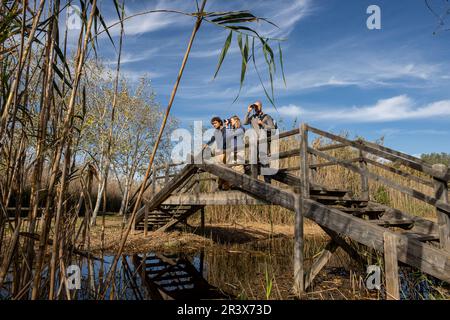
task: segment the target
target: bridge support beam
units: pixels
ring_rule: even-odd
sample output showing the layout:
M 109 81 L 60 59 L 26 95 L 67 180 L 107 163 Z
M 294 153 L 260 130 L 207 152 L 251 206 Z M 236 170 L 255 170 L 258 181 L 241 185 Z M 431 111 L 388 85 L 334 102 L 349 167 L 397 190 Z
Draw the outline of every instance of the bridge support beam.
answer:
M 385 231 L 384 235 L 384 260 L 385 268 L 386 290 L 386 300 L 400 300 L 399 286 L 398 267 L 396 238 L 390 233 Z
M 449 215 L 446 211 L 436 208 L 437 219 L 438 223 L 438 228 L 440 244 L 440 248 L 450 252 L 450 219 Z M 435 198 L 445 203 L 448 203 L 448 188 L 447 181 L 434 178 L 433 181 L 434 182 Z M 443 175 L 446 172 L 447 168 L 444 164 L 435 164 L 432 168 L 437 171 L 442 172 Z
M 303 199 L 299 196 L 295 196 L 295 232 L 294 255 L 294 290 L 295 294 L 299 296 L 305 291 L 304 276 L 304 239 L 303 216 Z

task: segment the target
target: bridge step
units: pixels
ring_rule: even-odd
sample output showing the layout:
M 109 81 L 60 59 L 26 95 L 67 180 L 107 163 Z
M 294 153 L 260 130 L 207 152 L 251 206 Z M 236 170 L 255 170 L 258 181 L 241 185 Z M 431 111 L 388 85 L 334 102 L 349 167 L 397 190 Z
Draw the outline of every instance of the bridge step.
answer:
M 406 228 L 411 229 L 414 225 L 414 221 L 409 219 L 391 219 L 387 220 L 369 220 L 370 223 L 374 223 L 375 224 L 386 227 L 395 227 Z
M 311 196 L 316 195 L 325 195 L 329 196 L 340 197 L 349 196 L 349 192 L 348 190 L 338 189 L 329 189 L 321 188 L 317 189 L 315 188 L 311 188 L 310 190 L 310 194 Z
M 371 219 L 378 219 L 384 215 L 385 211 L 385 210 L 381 208 L 377 208 L 363 207 L 356 208 L 337 206 L 330 206 L 330 208 L 336 209 L 346 213 L 352 214 L 352 215 L 357 217 L 368 216 L 370 220 Z
M 412 232 L 404 232 L 403 235 L 405 235 L 409 238 L 410 238 L 424 242 L 429 241 L 439 241 L 439 236 L 436 234 L 428 234 Z
M 338 204 L 347 207 L 358 206 L 363 207 L 367 206 L 368 202 L 367 200 L 357 199 L 351 199 L 343 197 L 336 196 L 322 195 L 311 195 L 311 199 L 323 204 L 328 205 Z

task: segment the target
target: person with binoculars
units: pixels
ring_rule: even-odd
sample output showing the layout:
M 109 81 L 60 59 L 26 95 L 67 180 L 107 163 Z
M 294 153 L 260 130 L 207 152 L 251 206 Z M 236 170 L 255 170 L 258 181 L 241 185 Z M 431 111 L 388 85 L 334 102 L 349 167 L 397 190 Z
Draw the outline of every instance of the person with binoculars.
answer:
M 245 153 L 245 145 L 244 141 L 245 129 L 242 127 L 240 119 L 236 114 L 229 119 L 225 119 L 227 120 L 223 123 L 228 127 L 226 131 L 227 161 L 228 164 L 232 164 L 234 170 L 239 172 L 244 173 Z
M 257 101 L 252 104 L 248 106 L 246 115 L 243 124 L 246 125 L 251 124 L 252 128 L 253 128 L 259 136 L 260 130 L 263 129 L 267 130 L 276 129 L 276 124 L 273 119 L 270 115 L 266 114 L 262 111 L 262 105 L 261 101 Z
M 271 136 L 271 131 L 277 129 L 277 124 L 270 115 L 266 114 L 262 111 L 262 102 L 258 100 L 252 104 L 249 105 L 247 109 L 247 113 L 244 120 L 244 124 L 246 125 L 250 124 L 253 129 L 256 133 L 259 138 L 264 139 L 266 136 L 269 140 Z M 260 149 L 259 142 L 257 152 L 258 156 L 258 161 L 261 165 L 261 167 L 266 168 L 270 167 L 268 157 L 270 154 L 270 141 L 267 141 L 267 150 Z M 264 175 L 264 181 L 267 183 L 271 183 L 271 177 Z
M 222 120 L 220 117 L 214 117 L 211 119 L 211 123 L 215 129 L 214 133 L 210 140 L 205 144 L 203 146 L 204 149 L 211 146 L 215 141 L 216 143 L 214 162 L 222 164 L 229 164 L 233 165 L 233 169 L 244 174 L 245 151 L 244 146 L 244 137 L 245 131 L 238 116 L 235 115 L 230 118 Z M 219 178 L 218 185 L 219 190 L 229 190 L 231 187 L 229 183 Z

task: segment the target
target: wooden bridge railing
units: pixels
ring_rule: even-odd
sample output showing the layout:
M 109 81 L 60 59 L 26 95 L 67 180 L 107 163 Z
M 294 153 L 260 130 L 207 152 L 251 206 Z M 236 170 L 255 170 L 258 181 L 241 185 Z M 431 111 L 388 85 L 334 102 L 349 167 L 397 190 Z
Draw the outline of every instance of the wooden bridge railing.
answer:
M 307 133 L 310 132 L 338 143 L 326 147 L 326 150 L 331 150 L 336 148 L 349 147 L 358 150 L 360 157 L 354 159 L 346 160 L 339 159 L 319 149 L 315 149 L 311 147 L 307 146 L 307 153 L 316 157 L 319 157 L 329 162 L 320 165 L 338 165 L 358 174 L 361 176 L 362 186 L 363 191 L 368 192 L 368 181 L 371 180 L 377 181 L 388 187 L 435 207 L 437 218 L 439 231 L 440 247 L 450 251 L 450 206 L 448 200 L 448 183 L 450 179 L 450 169 L 444 165 L 431 165 L 420 159 L 398 151 L 366 141 L 360 140 L 353 141 L 318 129 L 304 124 L 304 135 L 303 140 L 307 140 Z M 434 187 L 434 195 L 429 195 L 413 188 L 404 186 L 390 179 L 375 173 L 371 172 L 367 164 L 370 164 L 379 168 L 398 175 L 428 187 Z M 401 164 L 416 171 L 429 176 L 431 178 L 427 179 L 387 165 L 381 162 L 368 157 L 369 154 L 397 163 Z M 309 165 L 305 162 L 305 166 L 309 169 L 319 166 L 315 164 Z M 355 165 L 354 162 L 359 162 L 359 166 Z

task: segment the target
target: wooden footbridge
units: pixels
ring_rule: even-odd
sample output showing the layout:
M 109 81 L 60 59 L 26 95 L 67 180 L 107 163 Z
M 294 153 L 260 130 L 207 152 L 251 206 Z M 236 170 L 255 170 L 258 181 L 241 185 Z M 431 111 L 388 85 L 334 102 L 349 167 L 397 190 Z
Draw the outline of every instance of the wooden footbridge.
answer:
M 280 164 L 294 162 L 286 160 L 297 159 L 297 165 L 289 167 L 281 166 L 277 173 L 271 176 L 272 184 L 258 179 L 258 166 L 252 164 L 245 174 L 233 170 L 232 165 L 212 164 L 186 164 L 174 174 L 175 165 L 164 166 L 166 174 L 158 176 L 158 168 L 154 170 L 151 184 L 152 196 L 147 199 L 144 207 L 138 212 L 135 222 L 135 228 L 140 228 L 165 231 L 200 211 L 204 222 L 204 207 L 210 205 L 277 205 L 295 212 L 294 287 L 299 294 L 305 291 L 339 246 L 355 259 L 361 258 L 349 241 L 354 241 L 384 254 L 384 262 L 387 298 L 399 299 L 398 262 L 417 268 L 423 272 L 450 284 L 450 206 L 448 202 L 448 183 L 450 176 L 450 169 L 443 165 L 431 165 L 417 158 L 380 145 L 361 140 L 351 140 L 302 124 L 301 128 L 281 133 L 271 139 L 278 138 L 281 146 L 294 146 L 271 156 L 280 159 Z M 377 202 L 369 197 L 369 183 L 376 183 L 399 192 L 409 199 L 425 203 L 435 214 L 436 219 L 428 220 Z M 303 227 L 304 217 L 314 221 L 330 236 L 330 241 L 306 271 L 303 256 Z M 332 188 L 320 183 L 320 172 L 331 166 L 342 167 L 356 174 L 358 178 L 358 192 L 353 192 L 348 188 Z M 205 183 L 219 178 L 233 185 L 233 190 L 205 192 Z M 308 142 L 308 135 L 314 135 L 329 142 L 325 146 L 315 147 Z M 338 150 L 349 150 L 356 157 L 349 159 L 341 159 Z M 157 191 L 157 179 L 164 180 L 164 185 Z M 396 174 L 400 179 L 392 179 Z

